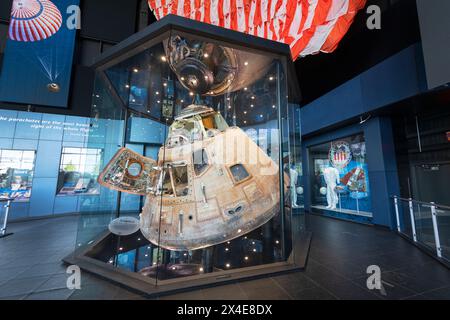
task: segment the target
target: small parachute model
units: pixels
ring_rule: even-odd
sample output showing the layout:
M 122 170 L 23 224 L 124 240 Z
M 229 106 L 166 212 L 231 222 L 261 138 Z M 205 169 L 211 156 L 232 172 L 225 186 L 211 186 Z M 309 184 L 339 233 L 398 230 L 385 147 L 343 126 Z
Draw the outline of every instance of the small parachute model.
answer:
M 11 13 L 11 20 L 9 28 L 9 38 L 14 41 L 31 42 L 40 41 L 49 38 L 59 31 L 62 25 L 62 15 L 58 8 L 50 0 L 14 0 Z

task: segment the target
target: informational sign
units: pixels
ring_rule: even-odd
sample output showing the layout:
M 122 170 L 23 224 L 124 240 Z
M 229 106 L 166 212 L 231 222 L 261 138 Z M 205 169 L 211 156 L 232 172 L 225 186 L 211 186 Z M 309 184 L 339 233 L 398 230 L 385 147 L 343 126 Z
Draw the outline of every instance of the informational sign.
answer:
M 36 135 L 39 136 L 39 130 L 52 131 L 56 133 L 59 132 L 63 133 L 65 136 L 78 137 L 87 137 L 91 135 L 98 127 L 98 125 L 84 122 L 68 121 L 44 120 L 40 119 L 12 117 L 4 116 L 0 114 L 0 128 L 4 124 L 18 123 L 27 125 L 26 127 L 22 127 L 22 130 L 36 130 Z
M 42 105 L 57 107 L 66 107 L 69 93 L 75 38 L 78 25 L 73 23 L 73 7 L 79 5 L 79 0 L 13 0 L 10 23 L 7 42 L 0 77 L 0 101 L 25 104 Z

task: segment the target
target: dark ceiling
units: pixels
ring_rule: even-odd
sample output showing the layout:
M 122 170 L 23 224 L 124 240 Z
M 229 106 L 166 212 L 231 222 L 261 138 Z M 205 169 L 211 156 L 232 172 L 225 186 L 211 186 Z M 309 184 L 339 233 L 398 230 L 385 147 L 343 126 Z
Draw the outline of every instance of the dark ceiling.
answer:
M 367 6 L 377 4 L 382 8 L 381 21 L 381 30 L 369 30 L 366 26 L 367 14 L 365 9 L 359 12 L 354 23 L 336 51 L 330 54 L 320 54 L 298 59 L 295 63 L 303 98 L 302 104 L 305 105 L 330 91 L 392 55 L 413 44 L 420 41 L 420 33 L 415 2 L 414 0 L 367 0 Z

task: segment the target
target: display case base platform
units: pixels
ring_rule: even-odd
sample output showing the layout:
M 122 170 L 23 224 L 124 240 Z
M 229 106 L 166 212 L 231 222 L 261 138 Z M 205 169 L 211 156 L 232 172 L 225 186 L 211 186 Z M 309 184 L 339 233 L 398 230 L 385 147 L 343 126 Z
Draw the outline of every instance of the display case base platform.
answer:
M 303 271 L 306 267 L 312 236 L 312 232 L 305 231 L 297 235 L 293 249 L 287 261 L 267 264 L 231 270 L 220 271 L 182 278 L 178 278 L 167 280 L 157 280 L 124 269 L 120 269 L 110 264 L 103 262 L 91 257 L 93 253 L 100 251 L 105 244 L 105 240 L 112 235 L 108 232 L 92 244 L 84 248 L 78 250 L 63 259 L 63 262 L 69 265 L 75 265 L 79 266 L 81 270 L 95 275 L 103 279 L 119 285 L 136 292 L 144 295 L 150 298 L 210 287 L 222 285 L 239 281 L 244 281 L 292 272 Z

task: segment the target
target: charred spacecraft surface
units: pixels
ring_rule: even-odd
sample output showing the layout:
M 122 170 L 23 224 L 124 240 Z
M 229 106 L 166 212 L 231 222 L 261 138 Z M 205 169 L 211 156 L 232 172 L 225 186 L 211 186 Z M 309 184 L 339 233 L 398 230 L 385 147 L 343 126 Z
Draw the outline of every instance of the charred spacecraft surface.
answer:
M 106 187 L 128 193 L 146 195 L 146 200 L 140 218 L 140 230 L 149 241 L 164 248 L 177 251 L 200 249 L 231 240 L 258 228 L 274 217 L 280 209 L 279 167 L 241 128 L 229 127 L 221 114 L 206 106 L 192 105 L 183 110 L 170 127 L 165 145 L 160 149 L 157 161 L 140 155 L 126 148 L 120 149 L 99 176 L 99 183 Z

